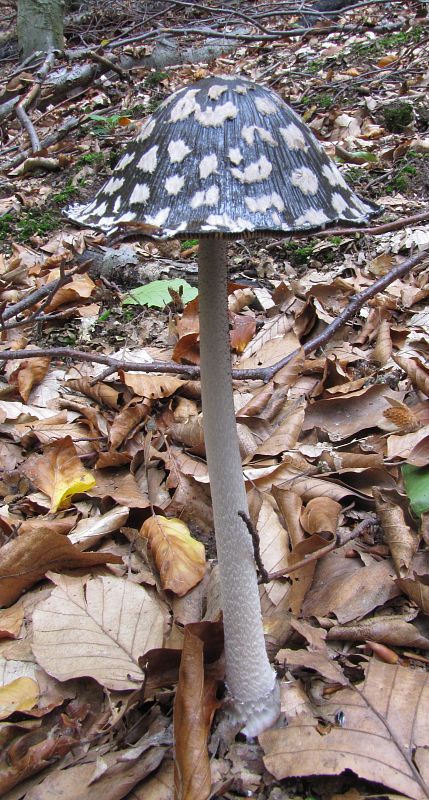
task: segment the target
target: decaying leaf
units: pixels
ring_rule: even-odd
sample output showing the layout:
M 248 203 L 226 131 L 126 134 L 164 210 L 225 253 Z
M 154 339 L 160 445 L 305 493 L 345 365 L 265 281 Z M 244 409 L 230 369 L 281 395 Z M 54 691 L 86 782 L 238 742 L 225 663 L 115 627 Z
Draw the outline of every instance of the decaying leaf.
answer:
M 24 474 L 42 491 L 51 498 L 51 512 L 55 511 L 61 508 L 67 508 L 70 504 L 73 496 L 87 491 L 95 485 L 95 480 L 91 472 L 84 468 L 70 436 L 58 440 L 51 446 L 47 446 L 43 454 L 31 456 L 23 467 Z
M 25 590 L 43 578 L 49 570 L 64 571 L 82 568 L 87 569 L 93 566 L 111 563 L 122 563 L 121 557 L 113 554 L 98 552 L 82 552 L 72 544 L 66 536 L 42 527 L 40 530 L 33 530 L 16 538 L 1 548 L 0 553 L 0 605 L 11 605 L 21 594 Z
M 207 800 L 210 794 L 211 784 L 210 762 L 207 747 L 207 739 L 213 714 L 217 706 L 216 697 L 216 681 L 212 678 L 204 676 L 204 641 L 192 631 L 192 626 L 186 626 L 179 675 L 179 681 L 174 708 L 174 724 L 176 748 L 175 753 L 175 797 L 188 800 Z
M 287 727 L 272 729 L 260 735 L 259 740 L 265 754 L 264 763 L 269 772 L 279 779 L 312 775 L 337 775 L 349 768 L 359 777 L 382 784 L 415 800 L 427 800 L 428 766 L 425 751 L 429 734 L 429 723 L 425 708 L 429 692 L 429 676 L 422 670 L 412 671 L 400 666 L 387 664 L 372 660 L 368 668 L 363 687 L 343 689 L 335 693 L 332 699 L 318 708 L 317 714 L 332 722 L 323 732 L 319 729 L 317 716 L 305 711 L 292 719 Z
M 81 676 L 91 677 L 107 688 L 123 691 L 133 689 L 144 681 L 144 673 L 139 666 L 138 659 L 148 650 L 162 646 L 166 617 L 164 610 L 154 595 L 142 587 L 120 578 L 106 576 L 94 578 L 73 578 L 51 574 L 49 576 L 57 584 L 49 598 L 38 605 L 33 615 L 34 637 L 33 650 L 38 661 L 49 674 L 62 681 Z
M 159 572 L 163 588 L 171 591 L 180 596 L 185 594 L 203 578 L 206 570 L 204 546 L 192 537 L 186 524 L 176 518 L 170 518 L 154 515 L 146 520 L 141 528 L 140 535 L 148 540 L 153 556 Z
M 15 680 L 1 687 L 0 688 L 0 719 L 6 719 L 16 712 L 23 712 L 31 710 L 36 704 L 39 696 L 39 688 L 37 682 L 31 678 L 23 677 Z

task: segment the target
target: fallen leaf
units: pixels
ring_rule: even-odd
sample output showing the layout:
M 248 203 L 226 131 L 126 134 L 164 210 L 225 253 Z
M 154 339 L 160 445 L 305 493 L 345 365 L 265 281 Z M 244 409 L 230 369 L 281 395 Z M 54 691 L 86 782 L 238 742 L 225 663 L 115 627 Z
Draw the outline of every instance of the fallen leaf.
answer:
M 147 539 L 160 575 L 161 582 L 163 589 L 172 591 L 179 596 L 183 596 L 204 577 L 206 569 L 204 546 L 191 536 L 189 529 L 180 519 L 153 515 L 144 522 L 139 534 Z
M 264 762 L 267 769 L 277 780 L 314 775 L 338 775 L 348 768 L 359 777 L 382 784 L 415 800 L 426 800 L 427 796 L 427 768 L 424 756 L 429 734 L 429 723 L 423 698 L 428 696 L 429 688 L 428 675 L 423 671 L 412 671 L 403 667 L 371 660 L 362 688 L 346 688 L 336 692 L 333 699 L 320 706 L 317 712 L 333 722 L 321 735 L 317 720 L 305 712 L 290 720 L 288 727 L 268 730 L 258 737 L 265 754 Z M 340 708 L 342 713 L 342 726 L 333 723 Z M 423 760 L 423 776 L 417 770 Z
M 77 677 L 92 677 L 100 684 L 112 690 L 133 690 L 144 681 L 144 673 L 139 666 L 138 659 L 148 650 L 162 646 L 166 618 L 161 606 L 155 595 L 138 585 L 121 578 L 106 576 L 94 578 L 73 578 L 50 573 L 48 577 L 57 584 L 49 598 L 38 605 L 33 614 L 34 639 L 33 650 L 40 665 L 51 675 L 62 681 Z
M 0 719 L 6 719 L 14 713 L 30 711 L 36 705 L 39 695 L 39 688 L 37 682 L 30 678 L 22 677 L 0 687 Z
M 3 546 L 0 551 L 0 605 L 10 605 L 21 595 L 23 591 L 36 583 L 44 577 L 48 570 L 66 570 L 84 568 L 88 569 L 93 566 L 111 563 L 122 563 L 121 557 L 116 555 L 102 552 L 81 552 L 70 542 L 66 536 L 42 528 L 20 536 Z
M 42 455 L 34 455 L 30 457 L 22 468 L 25 475 L 42 491 L 51 499 L 51 506 L 50 511 L 54 512 L 61 508 L 69 507 L 72 497 L 76 494 L 86 492 L 96 484 L 93 474 L 84 468 L 79 458 L 75 447 L 70 436 L 58 440 L 52 445 L 46 447 Z
M 192 626 L 186 626 L 179 675 L 179 680 L 174 707 L 175 759 L 174 781 L 175 785 L 175 797 L 179 800 L 206 800 L 210 797 L 211 783 L 210 761 L 207 746 L 207 740 L 212 718 L 217 706 L 216 695 L 216 680 L 210 677 L 204 678 L 204 641 L 193 632 Z

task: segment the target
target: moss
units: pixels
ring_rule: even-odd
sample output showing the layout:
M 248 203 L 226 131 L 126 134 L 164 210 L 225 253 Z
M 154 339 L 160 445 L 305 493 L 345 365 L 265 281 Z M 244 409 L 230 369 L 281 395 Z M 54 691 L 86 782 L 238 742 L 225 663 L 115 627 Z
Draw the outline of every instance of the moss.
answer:
M 413 107 L 410 103 L 401 101 L 395 101 L 384 106 L 382 111 L 384 127 L 389 131 L 393 133 L 400 133 L 409 125 L 413 122 L 414 116 L 414 112 Z

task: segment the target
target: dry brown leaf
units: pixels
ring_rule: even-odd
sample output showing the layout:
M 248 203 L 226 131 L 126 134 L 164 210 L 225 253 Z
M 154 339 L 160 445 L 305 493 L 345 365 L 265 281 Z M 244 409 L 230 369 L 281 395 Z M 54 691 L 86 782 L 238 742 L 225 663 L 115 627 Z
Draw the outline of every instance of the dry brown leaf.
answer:
M 422 360 L 415 355 L 412 357 L 402 354 L 398 354 L 393 357 L 395 361 L 406 373 L 415 389 L 419 390 L 429 398 L 429 373 L 427 368 L 424 364 Z
M 41 382 L 46 375 L 50 365 L 50 358 L 37 357 L 35 358 L 22 360 L 13 372 L 9 376 L 9 383 L 16 384 L 20 395 L 25 403 L 28 401 L 32 388 Z
M 371 640 L 388 645 L 400 647 L 413 647 L 425 649 L 429 649 L 429 639 L 420 633 L 418 628 L 400 617 L 388 616 L 374 616 L 351 625 L 341 626 L 334 625 L 328 632 L 328 638 L 343 641 L 361 641 Z
M 109 576 L 74 578 L 49 573 L 49 577 L 56 583 L 56 587 L 48 599 L 38 605 L 33 614 L 33 626 L 34 630 L 33 649 L 38 662 L 49 674 L 62 681 L 81 676 L 92 677 L 103 686 L 115 690 L 126 690 L 133 689 L 144 681 L 144 673 L 139 666 L 138 659 L 148 650 L 162 646 L 166 620 L 164 611 L 155 595 L 138 585 L 124 579 Z
M 174 765 L 172 760 L 168 758 L 164 758 L 163 762 L 155 774 L 142 783 L 135 787 L 132 793 L 130 793 L 129 800 L 174 800 Z
M 15 680 L 0 687 L 0 720 L 6 719 L 13 714 L 17 712 L 26 712 L 31 711 L 37 703 L 39 696 L 39 688 L 37 682 L 31 678 L 23 677 Z
M 301 515 L 301 524 L 305 531 L 310 534 L 317 533 L 324 533 L 328 532 L 332 534 L 336 533 L 339 517 L 342 511 L 341 505 L 337 502 L 328 497 L 319 497 L 310 500 Z
M 285 520 L 292 548 L 295 548 L 305 537 L 305 532 L 301 524 L 301 519 L 302 499 L 298 494 L 292 491 L 273 485 L 272 490 L 272 494 L 282 515 Z
M 0 639 L 16 639 L 20 631 L 24 618 L 24 608 L 21 602 L 19 602 L 7 609 L 0 610 Z
M 121 557 L 116 555 L 102 552 L 97 553 L 93 552 L 84 553 L 79 551 L 65 536 L 42 528 L 41 530 L 28 533 L 18 537 L 1 548 L 0 553 L 0 605 L 10 605 L 21 595 L 23 591 L 36 583 L 44 577 L 48 570 L 66 570 L 84 568 L 88 569 L 93 566 L 111 563 L 122 563 Z
M 262 501 L 258 517 L 256 529 L 259 536 L 260 555 L 264 566 L 268 573 L 273 573 L 286 569 L 289 564 L 288 535 L 281 522 L 274 503 L 267 494 Z M 277 606 L 290 589 L 290 585 L 285 581 L 275 580 L 265 585 L 265 590 L 272 603 Z
M 119 392 L 110 385 L 105 383 L 99 382 L 93 385 L 89 378 L 78 378 L 66 381 L 64 385 L 68 388 L 80 393 L 94 400 L 98 403 L 106 406 L 115 410 L 118 408 L 118 404 Z
M 93 473 L 96 483 L 94 487 L 88 492 L 89 496 L 98 497 L 102 499 L 111 498 L 120 505 L 132 508 L 147 508 L 150 504 L 147 496 L 139 487 L 133 475 L 127 470 L 125 471 L 117 469 L 112 473 L 101 470 L 94 470 Z
M 303 607 L 303 616 L 327 616 L 333 613 L 342 624 L 366 616 L 375 608 L 382 605 L 400 593 L 393 576 L 394 571 L 392 563 L 385 561 L 371 563 L 367 566 L 363 566 L 354 559 L 348 559 L 338 552 L 333 552 L 325 556 L 318 564 L 316 573 L 311 590 L 307 594 Z
M 333 700 L 325 703 L 319 711 L 326 718 L 332 720 L 332 726 L 321 733 L 316 719 L 310 714 L 303 713 L 290 720 L 289 726 L 279 729 L 272 729 L 260 735 L 259 741 L 265 753 L 264 763 L 269 772 L 278 780 L 311 775 L 338 775 L 348 768 L 361 778 L 382 784 L 415 800 L 426 800 L 428 794 L 425 782 L 428 778 L 424 752 L 429 736 L 429 720 L 426 711 L 426 701 L 429 691 L 429 681 L 426 673 L 372 660 L 368 668 L 365 682 L 362 689 L 346 688 L 335 693 Z M 333 722 L 339 709 L 343 712 L 341 726 Z M 422 776 L 414 764 L 420 765 L 423 761 Z
M 136 430 L 144 421 L 151 412 L 152 404 L 148 401 L 144 401 L 139 403 L 134 403 L 126 407 L 116 414 L 109 431 L 109 439 L 112 450 L 118 448 L 129 436 L 133 434 Z
M 181 597 L 202 580 L 206 571 L 205 553 L 204 546 L 191 536 L 189 529 L 180 519 L 163 517 L 159 515 L 153 515 L 145 521 L 140 531 L 140 535 L 148 540 L 160 577 L 163 589 L 172 591 Z
M 83 800 L 120 800 L 125 796 L 133 798 L 133 787 L 155 771 L 163 760 L 166 751 L 164 747 L 150 747 L 142 752 L 142 747 L 137 746 L 126 750 L 116 750 L 105 753 L 94 762 L 79 764 L 75 763 L 65 769 L 58 768 L 42 780 L 40 784 L 28 792 L 28 800 Z
M 373 491 L 377 513 L 383 530 L 384 538 L 389 547 L 392 557 L 396 572 L 399 578 L 404 578 L 408 576 L 412 560 L 417 550 L 419 543 L 418 537 L 412 533 L 409 527 L 405 522 L 404 513 L 401 507 L 394 504 L 385 498 L 381 492 L 374 487 Z
M 293 650 L 284 648 L 278 651 L 276 655 L 276 661 L 283 668 L 298 667 L 302 667 L 313 670 L 320 674 L 329 682 L 344 685 L 348 685 L 348 680 L 345 676 L 340 666 L 333 661 L 326 653 L 316 652 L 310 652 L 306 650 Z
M 253 452 L 252 456 L 261 455 L 270 455 L 274 456 L 284 452 L 295 448 L 300 434 L 305 414 L 305 407 L 292 409 L 285 417 L 283 421 L 276 427 L 271 435 Z
M 59 289 L 51 300 L 48 306 L 45 307 L 45 311 L 53 311 L 62 305 L 88 299 L 91 295 L 95 288 L 95 284 L 87 274 L 80 275 L 74 274 L 72 281 Z M 59 272 L 54 270 L 50 274 L 50 281 L 56 280 L 59 276 Z
M 45 448 L 43 455 L 34 455 L 30 457 L 22 468 L 25 475 L 42 491 L 51 499 L 51 512 L 55 512 L 60 508 L 66 508 L 70 505 L 72 497 L 76 494 L 86 492 L 94 486 L 95 480 L 92 473 L 84 468 L 79 458 L 75 447 L 70 436 L 66 436 L 62 439 L 57 440 L 54 444 Z
M 256 329 L 256 320 L 254 316 L 235 314 L 231 314 L 233 325 L 230 334 L 231 348 L 239 354 L 243 352 L 248 344 L 253 339 Z
M 375 363 L 381 366 L 385 366 L 388 362 L 391 356 L 393 348 L 390 332 L 390 323 L 386 320 L 382 320 L 379 327 L 376 340 L 376 343 L 372 354 L 372 358 Z
M 119 374 L 122 380 L 135 394 L 148 399 L 154 400 L 171 396 L 179 389 L 187 384 L 187 381 L 167 375 L 152 375 L 152 374 L 124 372 L 120 370 Z
M 401 458 L 416 466 L 425 466 L 428 462 L 429 458 L 429 425 L 426 425 L 418 430 L 403 435 L 393 434 L 387 438 L 387 458 L 392 459 Z
M 402 400 L 402 394 L 393 392 L 383 384 L 378 384 L 354 393 L 347 397 L 316 401 L 313 405 L 307 406 L 304 427 L 304 431 L 316 428 L 327 432 L 332 441 L 340 440 L 356 434 L 371 427 L 376 427 L 386 408 L 390 407 L 388 397 Z
M 179 675 L 179 681 L 174 706 L 175 758 L 174 780 L 175 786 L 175 800 L 206 800 L 210 796 L 211 784 L 210 762 L 207 746 L 207 739 L 213 715 L 217 705 L 216 698 L 216 681 L 212 678 L 204 678 L 204 641 L 193 632 L 192 626 L 186 626 Z

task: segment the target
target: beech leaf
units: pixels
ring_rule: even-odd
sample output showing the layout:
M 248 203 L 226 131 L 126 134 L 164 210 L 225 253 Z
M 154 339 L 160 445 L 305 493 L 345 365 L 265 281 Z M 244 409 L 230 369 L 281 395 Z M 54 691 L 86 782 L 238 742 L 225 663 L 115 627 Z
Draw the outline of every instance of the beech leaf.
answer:
M 423 800 L 428 797 L 424 785 L 427 778 L 426 749 L 429 733 L 429 722 L 426 708 L 429 689 L 428 675 L 423 671 L 411 670 L 397 665 L 385 664 L 374 659 L 370 662 L 363 687 L 341 689 L 313 715 L 307 710 L 290 720 L 287 727 L 268 730 L 258 737 L 265 754 L 264 763 L 269 772 L 278 780 L 313 775 L 338 775 L 348 768 L 361 778 L 383 784 L 401 794 L 405 794 L 414 800 Z M 335 720 L 341 708 L 341 724 L 333 724 L 321 734 L 318 717 Z
M 43 455 L 32 455 L 23 467 L 24 474 L 43 492 L 51 499 L 50 511 L 53 512 L 70 506 L 72 497 L 76 494 L 86 492 L 95 485 L 95 480 L 91 472 L 87 471 L 83 466 L 76 449 L 70 436 L 66 436 L 45 449 Z
M 48 599 L 38 605 L 33 615 L 34 638 L 33 650 L 38 662 L 50 675 L 62 681 L 72 678 L 87 676 L 94 678 L 100 684 L 112 690 L 125 690 L 134 689 L 144 681 L 144 673 L 137 660 L 148 650 L 162 646 L 165 621 L 165 615 L 156 597 L 141 586 L 121 578 L 107 576 L 75 578 L 50 574 L 49 576 L 57 585 Z
M 205 576 L 206 567 L 204 546 L 192 537 L 186 524 L 179 519 L 154 515 L 146 520 L 141 528 L 140 535 L 148 540 L 157 567 L 159 571 L 163 589 L 172 591 L 179 596 L 183 596 Z

